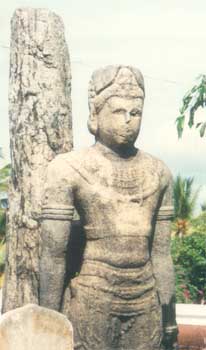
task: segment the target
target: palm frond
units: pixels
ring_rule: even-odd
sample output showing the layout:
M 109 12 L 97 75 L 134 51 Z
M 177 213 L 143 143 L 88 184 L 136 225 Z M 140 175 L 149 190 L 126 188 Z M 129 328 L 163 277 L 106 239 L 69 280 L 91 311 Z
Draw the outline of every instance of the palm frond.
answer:
M 174 181 L 173 192 L 174 206 L 175 218 L 182 219 L 189 219 L 192 215 L 193 214 L 197 199 L 199 193 L 199 189 L 194 192 L 193 187 L 194 182 L 194 178 L 192 177 L 186 178 L 182 178 L 179 174 Z

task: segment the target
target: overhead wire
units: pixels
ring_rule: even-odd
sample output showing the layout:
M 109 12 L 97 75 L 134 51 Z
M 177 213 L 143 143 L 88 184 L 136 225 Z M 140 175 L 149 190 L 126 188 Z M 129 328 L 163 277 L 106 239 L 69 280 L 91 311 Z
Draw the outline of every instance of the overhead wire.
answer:
M 169 79 L 161 78 L 154 77 L 146 74 L 144 74 L 144 76 L 146 79 L 159 81 L 162 82 L 171 84 L 176 85 L 183 85 L 187 83 L 183 82 L 182 82 Z M 75 60 L 71 60 L 71 63 L 74 64 L 78 64 L 91 68 L 94 66 L 92 65 L 87 62 L 82 61 L 82 60 L 77 59 Z M 9 46 L 7 46 L 2 43 L 0 43 L 0 48 L 7 49 L 9 49 Z
M 9 46 L 7 46 L 2 43 L 0 43 L 0 48 L 10 49 L 9 48 Z

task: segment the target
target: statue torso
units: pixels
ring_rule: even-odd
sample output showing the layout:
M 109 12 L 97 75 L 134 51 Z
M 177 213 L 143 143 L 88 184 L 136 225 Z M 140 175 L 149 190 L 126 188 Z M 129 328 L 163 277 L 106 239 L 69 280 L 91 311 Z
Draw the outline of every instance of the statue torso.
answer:
M 89 149 L 81 158 L 75 152 L 69 156 L 66 161 L 73 171 L 75 179 L 74 199 L 74 203 L 79 213 L 85 232 L 87 241 L 84 254 L 84 260 L 100 261 L 115 267 L 134 268 L 145 265 L 150 260 L 150 248 L 154 225 L 154 218 L 162 190 L 162 170 L 157 160 L 139 150 L 132 158 L 124 159 L 116 157 L 102 146 L 97 144 Z

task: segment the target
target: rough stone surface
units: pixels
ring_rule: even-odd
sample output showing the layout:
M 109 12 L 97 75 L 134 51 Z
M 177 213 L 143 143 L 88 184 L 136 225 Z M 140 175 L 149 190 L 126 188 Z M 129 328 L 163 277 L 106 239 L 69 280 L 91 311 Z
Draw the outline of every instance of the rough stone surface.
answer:
M 144 99 L 144 84 L 142 74 L 136 68 L 120 66 L 109 66 L 94 73 L 89 88 L 89 102 L 90 110 L 89 129 L 95 136 L 96 142 L 94 146 L 82 151 L 76 151 L 57 156 L 49 165 L 42 211 L 42 252 L 40 262 L 40 301 L 41 305 L 61 311 L 67 315 L 74 327 L 74 341 L 77 349 L 97 350 L 138 350 L 171 349 L 176 339 L 177 328 L 175 318 L 174 291 L 174 278 L 172 262 L 170 254 L 170 222 L 173 213 L 172 209 L 171 188 L 172 179 L 170 172 L 163 162 L 135 147 L 134 143 L 139 133 Z M 79 269 L 71 272 L 74 240 L 71 224 L 74 208 L 78 210 L 83 228 L 80 232 L 81 252 L 79 259 Z
M 36 305 L 29 304 L 29 305 L 5 313 L 0 320 L 0 349 L 5 350 L 73 350 L 73 331 L 72 326 L 65 316 L 55 311 L 40 307 Z
M 68 152 L 72 147 L 71 97 L 70 99 L 71 80 L 69 56 L 64 34 L 64 29 L 62 21 L 56 14 L 44 9 L 31 9 L 25 8 L 16 10 L 11 22 L 11 45 L 9 106 L 10 124 L 10 135 L 12 170 L 12 176 L 9 200 L 10 204 L 9 219 L 9 231 L 7 237 L 7 254 L 6 279 L 3 294 L 3 312 L 30 303 L 38 303 L 39 275 L 39 237 L 40 229 L 39 218 L 41 210 L 41 199 L 46 167 L 56 154 Z

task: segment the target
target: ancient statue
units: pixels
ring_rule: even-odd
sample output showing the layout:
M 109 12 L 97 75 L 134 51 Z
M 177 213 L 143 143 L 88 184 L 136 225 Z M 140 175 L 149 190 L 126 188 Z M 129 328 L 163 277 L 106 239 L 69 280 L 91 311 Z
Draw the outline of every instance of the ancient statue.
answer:
M 172 349 L 176 340 L 177 330 L 175 316 L 173 267 L 170 252 L 170 221 L 173 215 L 171 197 L 171 173 L 163 162 L 135 147 L 134 144 L 139 134 L 145 93 L 142 74 L 135 68 L 128 66 L 109 66 L 94 72 L 89 87 L 89 100 L 90 116 L 88 124 L 89 130 L 95 137 L 95 144 L 87 149 L 59 155 L 49 163 L 42 216 L 42 250 L 40 262 L 40 305 L 64 312 L 73 324 L 74 332 L 75 349 L 96 350 L 107 350 L 120 349 L 127 350 Z M 67 253 L 70 248 L 70 234 L 74 210 L 78 212 L 86 241 L 79 271 L 69 282 L 65 282 L 68 265 Z

